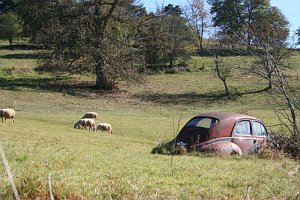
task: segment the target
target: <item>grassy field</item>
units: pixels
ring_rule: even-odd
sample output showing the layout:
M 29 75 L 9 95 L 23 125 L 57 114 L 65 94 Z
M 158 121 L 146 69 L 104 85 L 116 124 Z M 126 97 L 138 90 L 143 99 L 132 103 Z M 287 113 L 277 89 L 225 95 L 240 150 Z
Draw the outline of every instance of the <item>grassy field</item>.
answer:
M 251 93 L 251 91 L 264 88 L 266 82 L 255 77 L 238 73 L 230 79 L 229 85 L 232 92 L 249 93 L 242 95 L 224 96 L 222 83 L 213 75 L 209 65 L 211 58 L 195 58 L 196 66 L 205 62 L 205 69 L 189 73 L 148 75 L 142 83 L 134 84 L 119 82 L 119 89 L 112 92 L 99 92 L 92 88 L 94 77 L 56 77 L 36 74 L 33 70 L 36 61 L 31 50 L 11 50 L 0 47 L 0 107 L 11 107 L 17 110 L 17 118 L 13 126 L 10 121 L 0 124 L 0 140 L 11 168 L 21 199 L 49 199 L 48 174 L 51 174 L 52 186 L 56 199 L 288 199 L 299 198 L 300 186 L 299 162 L 286 158 L 260 158 L 252 156 L 238 157 L 231 157 L 204 155 L 196 156 L 190 155 L 178 156 L 154 155 L 149 152 L 160 142 L 172 139 L 177 131 L 177 124 L 181 128 L 189 118 L 199 113 L 209 111 L 230 111 L 251 114 L 261 119 L 268 125 L 278 124 L 277 119 L 271 108 L 267 95 L 263 93 Z M 97 121 L 112 123 L 113 134 L 73 129 L 73 124 L 87 111 L 96 111 L 101 116 Z M 0 169 L 0 199 L 12 199 L 13 195 L 2 163 Z M 299 93 L 300 87 L 297 73 L 290 73 L 290 81 Z M 291 71 L 299 71 L 297 64 L 298 56 L 291 58 Z

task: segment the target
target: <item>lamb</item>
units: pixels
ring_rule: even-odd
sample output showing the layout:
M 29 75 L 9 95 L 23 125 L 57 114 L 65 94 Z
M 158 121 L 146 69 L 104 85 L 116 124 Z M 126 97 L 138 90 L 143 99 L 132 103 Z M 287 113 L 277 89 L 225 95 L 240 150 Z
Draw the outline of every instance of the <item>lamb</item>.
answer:
M 108 133 L 112 134 L 112 126 L 110 124 L 106 123 L 98 123 L 96 127 L 96 131 L 99 130 L 103 131 L 101 132 L 105 131 L 110 132 Z
M 6 119 L 12 119 L 12 123 L 14 123 L 14 120 L 16 115 L 14 110 L 9 108 L 5 108 L 7 109 L 0 109 L 0 116 L 2 119 L 2 123 L 4 118 L 5 120 L 6 122 Z
M 74 124 L 74 128 L 80 129 L 85 128 L 85 129 L 88 128 L 88 130 L 92 131 L 95 130 L 95 123 L 94 119 L 86 118 L 82 119 L 79 120 L 79 121 Z
M 97 119 L 97 113 L 95 112 L 88 112 L 86 113 L 85 113 L 83 117 L 81 119 L 87 118 L 96 119 Z

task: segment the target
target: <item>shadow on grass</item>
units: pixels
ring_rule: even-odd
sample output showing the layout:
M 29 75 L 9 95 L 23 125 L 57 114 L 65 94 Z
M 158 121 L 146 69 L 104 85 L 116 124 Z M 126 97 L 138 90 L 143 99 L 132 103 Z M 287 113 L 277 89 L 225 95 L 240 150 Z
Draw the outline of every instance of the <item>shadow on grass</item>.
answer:
M 35 54 L 8 54 L 4 55 L 0 55 L 0 59 L 36 59 L 39 57 Z
M 0 77 L 0 88 L 7 90 L 15 91 L 22 90 L 22 88 L 26 88 L 34 90 L 41 91 L 58 92 L 75 96 L 85 96 L 83 97 L 89 96 L 90 92 L 97 92 L 97 91 L 94 85 L 90 82 L 85 82 L 79 81 L 69 77 L 63 76 L 64 77 L 59 76 L 61 77 L 37 77 L 33 78 L 33 77 L 10 78 Z M 100 92 L 99 89 L 98 92 Z
M 250 91 L 236 92 L 233 94 L 227 95 L 223 92 L 225 91 L 220 91 L 208 93 L 196 93 L 194 92 L 177 94 L 163 93 L 148 93 L 138 94 L 134 96 L 144 101 L 148 101 L 153 102 L 164 105 L 170 105 L 168 104 L 177 105 L 189 105 L 194 104 L 198 102 L 204 102 L 203 106 L 207 106 L 211 103 L 221 101 L 233 101 L 240 97 L 244 95 L 260 93 L 267 91 L 267 87 L 263 89 L 254 90 Z
M 13 44 L 11 45 L 0 45 L 0 50 L 32 50 L 39 49 L 36 45 L 24 44 Z
M 246 91 L 242 92 L 238 92 L 235 94 L 233 95 L 236 96 L 241 96 L 251 94 L 255 94 L 259 93 L 268 92 L 269 90 L 269 88 L 267 87 L 264 88 L 256 90 Z
M 106 91 L 100 90 L 95 87 L 95 83 L 91 81 L 81 81 L 73 77 L 61 76 L 55 77 L 18 77 L 14 78 L 10 77 L 0 77 L 0 87 L 1 89 L 14 91 L 30 89 L 32 90 L 41 91 L 56 92 L 66 94 L 73 96 L 85 97 L 90 98 L 98 98 L 103 96 L 107 97 L 118 98 L 123 98 L 122 90 L 116 89 L 112 91 Z M 157 104 L 166 105 L 195 105 L 202 101 L 204 107 L 214 102 L 219 103 L 220 101 L 224 102 L 229 101 L 234 101 L 238 98 L 244 95 L 264 92 L 267 89 L 262 89 L 260 90 L 246 91 L 233 94 L 231 95 L 226 95 L 223 91 L 219 91 L 208 93 L 199 93 L 193 92 L 177 94 L 163 93 L 155 93 L 147 92 L 135 94 L 131 97 L 143 101 L 148 102 L 152 102 Z
M 230 97 L 221 92 L 217 92 L 201 94 L 199 93 L 192 92 L 188 93 L 177 94 L 161 93 L 150 93 L 138 94 L 134 96 L 144 101 L 149 101 L 165 105 L 171 104 L 176 105 L 186 105 L 193 104 L 198 102 L 203 101 L 210 103 L 215 102 L 213 101 L 223 100 L 228 98 Z

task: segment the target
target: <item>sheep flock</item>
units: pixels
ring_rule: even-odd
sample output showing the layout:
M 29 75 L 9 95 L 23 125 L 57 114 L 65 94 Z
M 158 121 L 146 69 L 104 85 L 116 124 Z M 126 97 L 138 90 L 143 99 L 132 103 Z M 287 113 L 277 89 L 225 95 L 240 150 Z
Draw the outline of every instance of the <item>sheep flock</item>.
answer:
M 81 129 L 85 129 L 91 131 L 104 131 L 109 133 L 112 134 L 112 128 L 111 124 L 105 123 L 100 123 L 96 124 L 95 120 L 97 119 L 97 113 L 95 112 L 86 112 L 81 118 L 81 119 L 74 124 L 74 128 Z
M 86 112 L 81 118 L 81 119 L 74 124 L 74 128 L 79 129 L 85 129 L 91 131 L 98 131 L 107 132 L 111 134 L 112 134 L 112 128 L 111 124 L 107 123 L 100 123 L 96 124 L 97 114 L 96 112 Z M 0 109 L 0 117 L 2 118 L 2 122 L 6 121 L 7 119 L 11 119 L 13 124 L 16 117 L 16 113 L 14 109 L 8 108 L 4 108 L 6 109 Z

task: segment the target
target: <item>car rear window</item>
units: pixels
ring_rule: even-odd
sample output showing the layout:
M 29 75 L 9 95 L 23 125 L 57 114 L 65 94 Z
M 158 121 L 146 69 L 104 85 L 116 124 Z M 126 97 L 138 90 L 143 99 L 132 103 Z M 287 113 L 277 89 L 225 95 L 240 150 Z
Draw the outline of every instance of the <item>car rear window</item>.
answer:
M 218 122 L 218 119 L 209 117 L 197 117 L 195 118 L 194 118 L 187 123 L 186 127 L 192 127 L 207 128 L 211 128 L 215 126 Z

